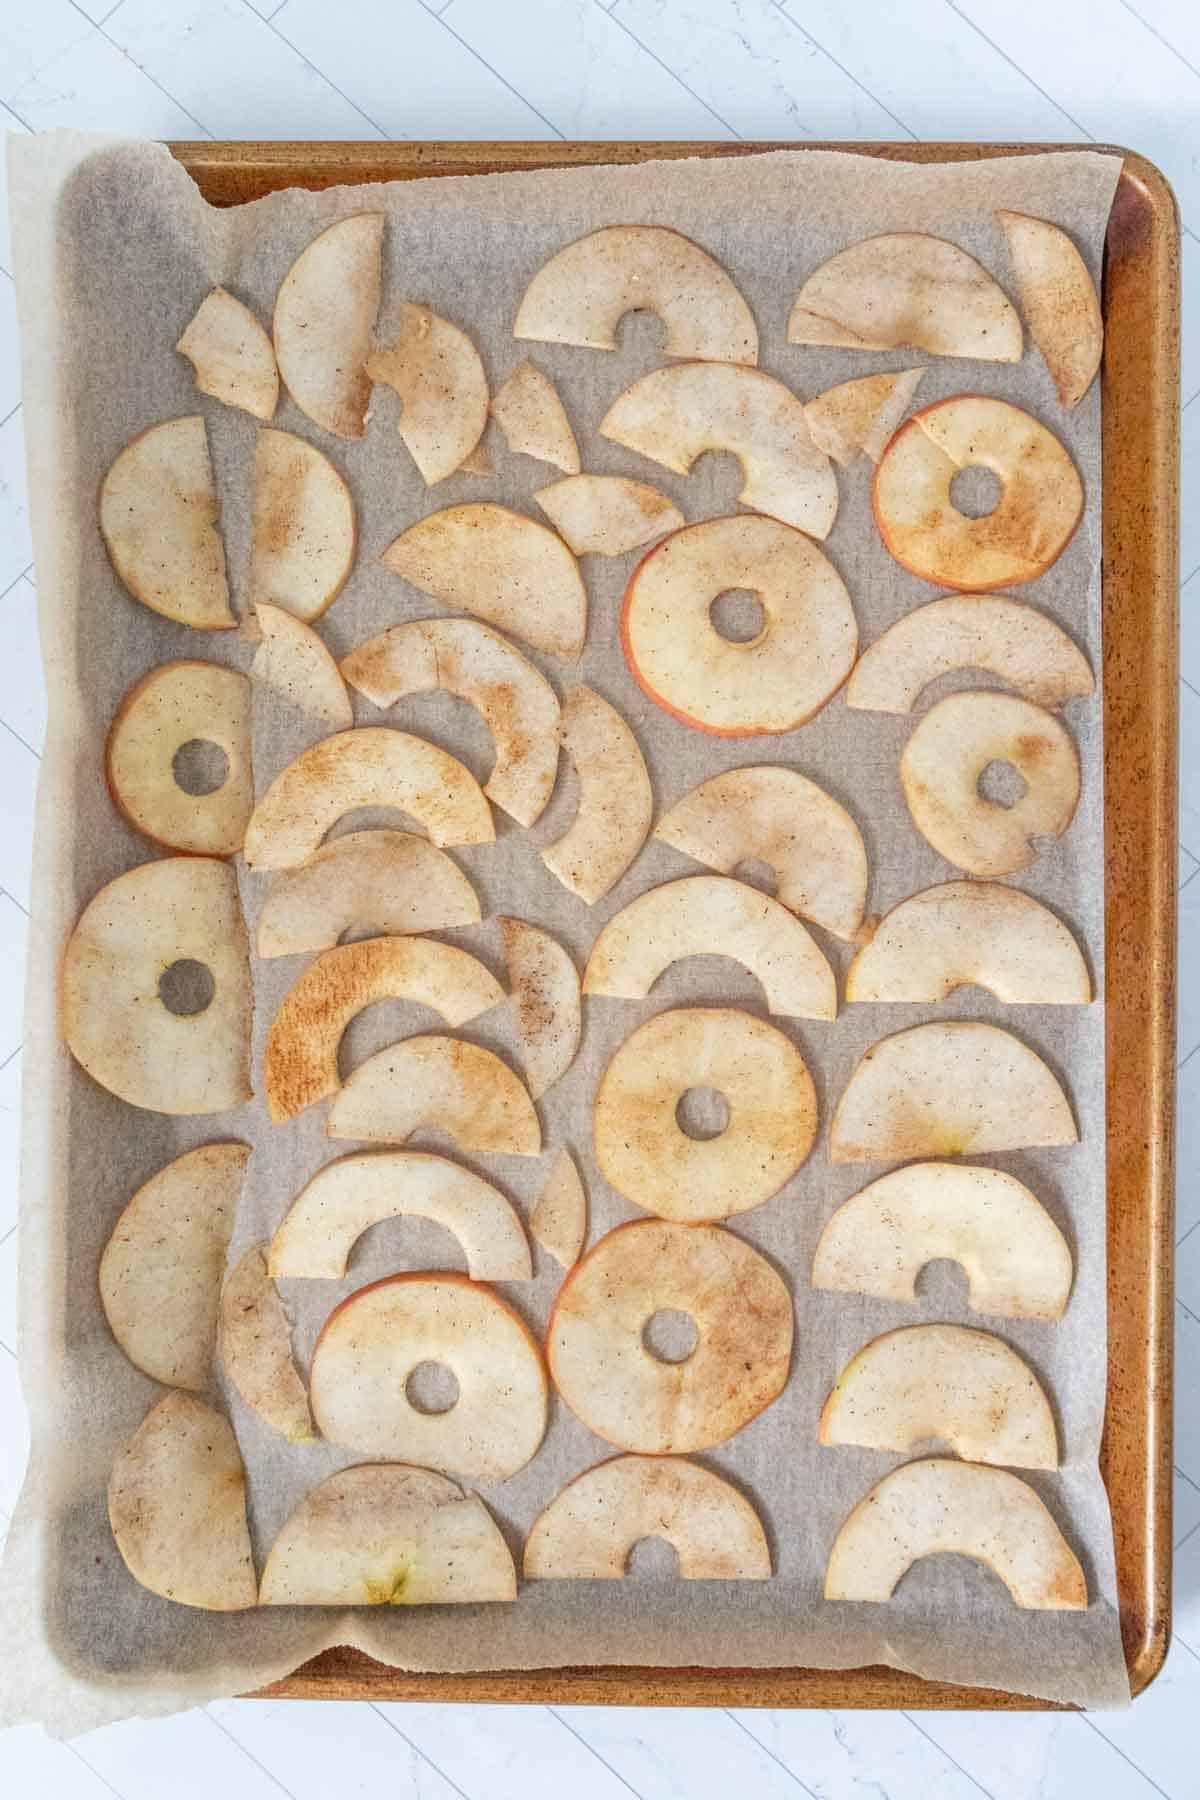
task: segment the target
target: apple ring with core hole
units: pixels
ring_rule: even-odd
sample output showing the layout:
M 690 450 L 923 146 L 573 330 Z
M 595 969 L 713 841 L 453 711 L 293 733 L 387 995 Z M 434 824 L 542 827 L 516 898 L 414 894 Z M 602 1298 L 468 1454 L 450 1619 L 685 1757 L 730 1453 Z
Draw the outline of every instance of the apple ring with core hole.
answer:
M 159 845 L 196 854 L 230 856 L 240 849 L 254 802 L 250 760 L 249 678 L 235 670 L 201 660 L 178 660 L 155 667 L 130 688 L 122 700 L 110 728 L 106 749 L 106 778 L 115 805 L 132 828 Z M 206 752 L 215 766 L 206 766 L 202 758 Z

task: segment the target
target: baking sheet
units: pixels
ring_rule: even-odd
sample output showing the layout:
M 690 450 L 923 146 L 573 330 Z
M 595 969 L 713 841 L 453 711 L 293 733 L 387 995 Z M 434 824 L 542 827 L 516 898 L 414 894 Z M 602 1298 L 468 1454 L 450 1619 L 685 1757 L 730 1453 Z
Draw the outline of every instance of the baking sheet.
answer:
M 1004 1008 L 972 991 L 939 1008 L 853 1007 L 832 1024 L 785 1024 L 813 1066 L 825 1121 L 857 1057 L 875 1038 L 930 1016 L 991 1017 L 1024 1035 L 1066 1078 L 1082 1133 L 1077 1148 L 988 1158 L 1028 1181 L 1066 1230 L 1076 1252 L 1076 1292 L 1060 1324 L 985 1320 L 965 1311 L 961 1278 L 940 1266 L 926 1273 L 918 1309 L 811 1292 L 805 1277 L 820 1226 L 879 1166 L 831 1169 L 822 1142 L 777 1198 L 731 1225 L 786 1273 L 797 1301 L 793 1378 L 776 1406 L 704 1460 L 746 1486 L 768 1522 L 778 1574 L 770 1584 L 682 1584 L 639 1573 L 623 1584 L 530 1583 L 514 1607 L 223 1616 L 187 1612 L 143 1592 L 125 1573 L 106 1530 L 103 1491 L 112 1452 L 161 1391 L 127 1365 L 109 1335 L 94 1290 L 98 1253 L 132 1188 L 182 1149 L 224 1135 L 256 1146 L 231 1255 L 272 1230 L 299 1187 L 332 1154 L 319 1109 L 274 1129 L 256 1104 L 215 1120 L 174 1121 L 131 1111 L 88 1081 L 56 1042 L 51 999 L 59 950 L 79 908 L 101 883 L 150 854 L 113 814 L 102 780 L 99 746 L 124 687 L 165 656 L 200 653 L 246 665 L 246 646 L 171 625 L 129 602 L 109 570 L 92 515 L 96 481 L 121 444 L 154 419 L 202 409 L 209 423 L 235 594 L 244 595 L 253 422 L 196 396 L 172 344 L 210 284 L 222 280 L 266 318 L 280 277 L 316 229 L 366 205 L 387 210 L 383 341 L 402 299 L 423 300 L 473 332 L 494 388 L 527 353 L 557 381 L 591 470 L 640 475 L 672 494 L 690 519 L 730 509 L 740 481 L 733 462 L 711 457 L 679 480 L 595 435 L 608 401 L 659 359 L 654 322 L 635 318 L 613 356 L 512 341 L 511 318 L 529 275 L 563 242 L 615 219 L 667 222 L 695 236 L 725 264 L 756 311 L 764 366 L 808 397 L 840 378 L 922 360 L 786 346 L 786 312 L 805 275 L 848 240 L 898 226 L 951 236 L 1012 287 L 992 209 L 1000 204 L 1055 219 L 1070 229 L 1096 276 L 1119 159 L 1084 152 L 922 167 L 820 152 L 292 192 L 222 214 L 209 209 L 165 150 L 61 136 L 16 147 L 15 209 L 39 583 L 52 712 L 41 794 L 27 1070 L 22 1366 L 34 1418 L 34 1459 L 3 1572 L 10 1711 L 69 1731 L 135 1711 L 161 1710 L 268 1681 L 329 1644 L 347 1642 L 410 1669 L 480 1669 L 591 1663 L 851 1666 L 871 1662 L 1097 1706 L 1125 1698 L 1108 1510 L 1096 1466 L 1105 1390 L 1103 1024 L 1102 1009 Z M 997 1327 L 1048 1383 L 1063 1434 L 1062 1473 L 1031 1477 L 1083 1558 L 1093 1602 L 1085 1615 L 1020 1614 L 994 1577 L 955 1558 L 915 1568 L 889 1608 L 829 1606 L 819 1597 L 826 1550 L 844 1513 L 899 1458 L 815 1444 L 819 1404 L 849 1354 L 876 1332 L 928 1317 Z M 592 624 L 580 673 L 626 714 L 647 753 L 659 813 L 708 773 L 770 757 L 805 770 L 851 807 L 868 838 L 873 912 L 953 872 L 913 831 L 900 798 L 896 764 L 909 722 L 848 712 L 840 699 L 786 741 L 717 741 L 673 723 L 626 676 L 613 628 L 631 558 L 585 560 Z M 377 389 L 372 427 L 362 444 L 331 443 L 285 401 L 275 422 L 320 442 L 351 480 L 362 527 L 357 571 L 321 627 L 337 654 L 393 621 L 440 609 L 378 566 L 378 553 L 411 519 L 463 498 L 522 505 L 555 471 L 507 453 L 493 431 L 496 479 L 456 477 L 427 493 L 394 433 L 395 400 Z M 1064 417 L 1036 351 L 1016 367 L 949 361 L 928 366 L 918 403 L 969 387 L 1020 401 L 1070 446 L 1088 491 L 1084 522 L 1061 562 L 1027 592 L 1099 660 L 1100 391 Z M 547 924 L 582 960 L 598 926 L 638 891 L 695 867 L 662 845 L 649 846 L 607 900 L 590 911 L 557 886 L 536 855 L 569 820 L 575 784 L 565 771 L 550 809 L 528 834 L 497 815 L 498 844 L 457 853 L 485 904 Z M 592 1237 L 637 1211 L 605 1187 L 590 1157 L 589 1102 L 597 1074 L 636 1022 L 674 1003 L 732 1001 L 761 1013 L 761 995 L 745 973 L 707 959 L 672 969 L 644 1004 L 591 1001 L 581 1058 L 541 1107 L 547 1146 L 570 1140 L 582 1159 L 592 1202 Z M 1099 703 L 1068 707 L 1084 766 L 1083 802 L 1071 830 L 1019 883 L 1056 906 L 1080 934 L 1101 980 L 1103 838 Z M 851 589 L 864 642 L 934 591 L 890 560 L 870 524 L 867 464 L 838 473 L 842 508 L 825 547 Z M 360 1245 L 346 1283 L 286 1283 L 302 1360 L 332 1303 L 370 1278 L 398 1268 L 463 1265 L 453 1239 L 413 1221 L 393 1222 Z M 351 1456 L 281 1444 L 234 1400 L 260 1557 L 299 1494 Z M 514 1544 L 561 1482 L 609 1452 L 557 1402 L 544 1448 L 523 1472 L 486 1496 Z M 491 752 L 481 724 L 461 704 L 426 696 L 385 715 L 444 744 L 485 777 Z M 311 736 L 280 707 L 256 707 L 255 756 L 259 789 Z M 342 1067 L 430 1019 L 416 1008 L 376 1007 L 348 1033 Z M 529 1211 L 549 1163 L 497 1157 L 477 1166 Z M 256 1060 L 274 1008 L 304 959 L 256 964 Z M 560 1273 L 540 1254 L 535 1282 L 501 1290 L 540 1329 Z M 463 1034 L 512 1054 L 512 1017 L 497 1012 Z M 496 926 L 449 934 L 502 972 Z M 267 882 L 242 878 L 252 924 Z M 572 672 L 535 657 L 561 690 Z M 818 932 L 840 971 L 849 952 Z M 358 723 L 381 717 L 358 701 Z

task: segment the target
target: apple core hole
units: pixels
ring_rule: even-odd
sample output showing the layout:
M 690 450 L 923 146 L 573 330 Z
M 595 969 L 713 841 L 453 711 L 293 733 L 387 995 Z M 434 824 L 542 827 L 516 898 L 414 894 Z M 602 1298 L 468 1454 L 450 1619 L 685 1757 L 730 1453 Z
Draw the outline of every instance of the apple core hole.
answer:
M 168 1011 L 177 1016 L 191 1016 L 204 1012 L 212 1002 L 215 992 L 215 981 L 210 969 L 204 963 L 191 959 L 180 959 L 169 965 L 161 974 L 158 985 L 159 998 Z
M 1028 791 L 1028 785 L 1014 765 L 1006 760 L 993 760 L 987 764 L 980 774 L 977 783 L 977 792 L 981 798 L 995 805 L 1009 809 L 1022 799 Z
M 647 1320 L 642 1331 L 643 1345 L 652 1357 L 663 1363 L 678 1364 L 689 1359 L 697 1347 L 699 1335 L 694 1319 L 686 1312 L 671 1308 L 657 1309 Z
M 982 518 L 994 512 L 1003 494 L 1003 484 L 993 471 L 979 464 L 971 464 L 958 471 L 951 481 L 949 492 L 950 503 L 958 513 L 969 518 Z
M 195 738 L 185 742 L 176 750 L 172 763 L 172 771 L 176 784 L 188 795 L 200 797 L 213 793 L 223 787 L 229 778 L 230 768 L 228 756 L 221 746 L 210 740 Z
M 734 878 L 773 897 L 777 896 L 778 886 L 778 872 L 767 862 L 761 859 L 752 857 L 743 859 L 736 864 L 731 872 Z
M 679 1574 L 679 1560 L 674 1546 L 665 1538 L 657 1536 L 648 1536 L 638 1540 L 631 1548 L 626 1563 L 626 1575 L 634 1578 L 660 1580 L 677 1578 Z
M 714 629 L 720 637 L 731 643 L 744 644 L 756 641 L 762 634 L 766 625 L 766 613 L 760 599 L 751 590 L 729 589 L 718 594 L 710 605 L 709 616 Z
M 689 1138 L 702 1142 L 719 1137 L 728 1127 L 731 1115 L 728 1101 L 720 1091 L 705 1085 L 687 1088 L 678 1100 L 676 1108 L 676 1121 L 681 1131 Z
M 406 1397 L 414 1410 L 427 1415 L 436 1415 L 448 1412 L 457 1404 L 460 1396 L 459 1384 L 451 1369 L 446 1365 L 435 1360 L 426 1360 L 417 1364 L 409 1374 L 405 1387 Z

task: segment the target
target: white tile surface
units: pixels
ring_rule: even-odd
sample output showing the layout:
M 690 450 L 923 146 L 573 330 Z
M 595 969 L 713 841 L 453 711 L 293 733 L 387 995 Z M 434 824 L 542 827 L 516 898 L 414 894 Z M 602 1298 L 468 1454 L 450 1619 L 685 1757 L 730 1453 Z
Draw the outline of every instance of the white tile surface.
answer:
M 27 576 L 18 580 L 0 599 L 0 636 L 4 649 L 4 724 L 34 752 L 40 754 L 45 736 L 46 716 L 46 699 L 38 636 L 36 592 L 31 578 Z
M 359 1703 L 331 1705 L 303 1702 L 230 1701 L 211 1704 L 207 1711 L 261 1765 L 269 1769 L 293 1800 L 372 1800 L 384 1794 L 391 1800 L 450 1800 L 457 1790 L 414 1745 L 401 1707 L 398 1731 L 391 1728 L 378 1709 Z
M 6 1235 L 16 1225 L 17 1217 L 21 1080 L 21 1058 L 19 1053 L 0 1069 L 0 1234 Z
M 185 106 L 163 92 L 101 32 L 92 28 L 89 35 L 77 39 L 68 49 L 43 66 L 9 96 L 9 104 L 25 125 L 36 131 L 64 127 L 123 132 L 131 136 L 188 139 L 204 134 Z
M 886 1772 L 887 1800 L 924 1800 L 930 1793 L 951 1800 L 968 1800 L 979 1791 L 977 1785 L 915 1720 L 899 1713 L 750 1710 L 734 1712 L 741 1725 L 824 1800 L 857 1800 L 874 1778 L 872 1772 Z

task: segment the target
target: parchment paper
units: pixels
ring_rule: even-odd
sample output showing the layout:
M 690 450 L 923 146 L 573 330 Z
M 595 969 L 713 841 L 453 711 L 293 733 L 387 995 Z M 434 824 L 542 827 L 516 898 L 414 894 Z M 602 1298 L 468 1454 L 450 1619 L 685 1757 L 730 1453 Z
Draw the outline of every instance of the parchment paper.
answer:
M 40 792 L 25 1064 L 21 1369 L 34 1425 L 31 1469 L 9 1540 L 0 1608 L 8 1718 L 36 1716 L 60 1733 L 256 1687 L 337 1642 L 410 1669 L 465 1670 L 596 1663 L 851 1666 L 876 1663 L 1098 1707 L 1128 1699 L 1116 1609 L 1110 1514 L 1096 1463 L 1106 1389 L 1103 1008 L 1005 1008 L 971 989 L 938 1008 L 852 1006 L 832 1024 L 779 1022 L 811 1062 L 825 1124 L 858 1056 L 878 1037 L 933 1016 L 995 1019 L 1031 1043 L 1066 1080 L 1081 1130 L 1078 1147 L 988 1158 L 1028 1182 L 1067 1232 L 1077 1259 L 1072 1304 L 1059 1324 L 985 1319 L 968 1311 L 959 1271 L 935 1265 L 914 1308 L 811 1291 L 807 1275 L 817 1235 L 836 1205 L 883 1169 L 829 1166 L 824 1140 L 779 1196 L 730 1225 L 783 1271 L 796 1296 L 795 1366 L 781 1400 L 705 1461 L 743 1485 L 767 1520 L 777 1575 L 766 1584 L 664 1580 L 662 1558 L 640 1552 L 625 1583 L 526 1583 L 513 1606 L 205 1614 L 156 1599 L 125 1573 L 108 1531 L 104 1494 L 112 1454 L 162 1391 L 130 1366 L 109 1334 L 96 1293 L 97 1256 L 132 1190 L 185 1147 L 233 1135 L 255 1146 L 231 1255 L 271 1232 L 301 1186 L 333 1153 L 320 1107 L 272 1129 L 259 1102 L 222 1117 L 178 1121 L 128 1108 L 86 1078 L 57 1041 L 54 994 L 58 956 L 77 912 L 103 882 L 153 854 L 116 816 L 102 780 L 102 744 L 117 701 L 130 683 L 163 658 L 197 654 L 248 666 L 249 646 L 235 634 L 193 634 L 132 603 L 112 575 L 94 521 L 96 482 L 121 445 L 150 422 L 199 409 L 208 418 L 235 594 L 244 612 L 254 422 L 194 394 L 190 368 L 171 348 L 209 286 L 222 281 L 268 320 L 278 282 L 302 246 L 327 222 L 369 206 L 387 211 L 382 342 L 405 298 L 428 303 L 473 333 L 494 387 L 528 354 L 557 382 L 590 469 L 653 480 L 694 520 L 731 509 L 740 481 L 732 459 L 711 456 L 680 480 L 597 436 L 610 399 L 660 359 L 657 325 L 638 316 L 614 355 L 514 342 L 510 325 L 525 284 L 551 252 L 588 230 L 615 221 L 661 221 L 695 237 L 727 267 L 758 317 L 764 366 L 807 398 L 848 376 L 928 361 L 918 404 L 967 388 L 1018 400 L 1068 444 L 1087 487 L 1086 517 L 1062 560 L 1027 592 L 1084 646 L 1100 674 L 1100 405 L 1098 384 L 1075 413 L 1063 414 L 1035 348 L 1016 366 L 788 347 L 785 320 L 801 281 L 831 253 L 866 234 L 901 227 L 945 235 L 971 251 L 1013 292 L 995 206 L 1055 219 L 1072 233 L 1096 277 L 1119 160 L 1086 151 L 926 167 L 816 151 L 285 193 L 230 212 L 211 211 L 163 148 L 62 135 L 12 144 L 27 429 L 50 724 Z M 816 1444 L 818 1407 L 849 1355 L 880 1330 L 928 1319 L 981 1324 L 1012 1343 L 1046 1382 L 1062 1430 L 1062 1472 L 1029 1476 L 1084 1561 L 1091 1603 L 1084 1615 L 1019 1612 L 995 1577 L 961 1558 L 935 1558 L 913 1569 L 888 1607 L 825 1604 L 822 1571 L 838 1523 L 899 1457 Z M 839 696 L 803 730 L 773 740 L 719 740 L 680 726 L 642 695 L 623 667 L 614 623 L 633 557 L 584 560 L 591 624 L 579 674 L 617 704 L 645 748 L 659 813 L 711 772 L 768 759 L 802 768 L 848 805 L 867 835 L 873 913 L 954 873 L 915 832 L 899 794 L 898 758 L 912 721 L 847 711 Z M 557 472 L 507 450 L 493 427 L 494 479 L 457 476 L 427 492 L 398 439 L 395 396 L 377 388 L 368 436 L 354 445 L 328 439 L 284 399 L 276 422 L 320 443 L 351 481 L 362 530 L 356 571 L 320 628 L 338 655 L 389 623 L 442 610 L 380 567 L 379 552 L 414 518 L 461 499 L 496 499 L 538 514 L 530 496 Z M 497 845 L 456 852 L 490 913 L 511 910 L 552 929 L 582 962 L 598 928 L 636 893 L 696 866 L 654 843 L 600 905 L 589 910 L 548 876 L 536 853 L 570 821 L 576 781 L 565 767 L 550 809 L 528 833 L 497 813 Z M 763 995 L 744 970 L 701 958 L 672 968 L 645 1003 L 591 1001 L 579 1060 L 541 1107 L 547 1148 L 571 1142 L 591 1193 L 591 1241 L 637 1210 L 604 1185 L 591 1155 L 590 1100 L 599 1071 L 636 1023 L 678 1002 L 733 1002 L 761 1014 Z M 1083 761 L 1083 798 L 1072 828 L 1016 883 L 1055 905 L 1080 936 L 1102 984 L 1103 858 L 1099 699 L 1067 708 Z M 890 560 L 869 519 L 869 463 L 839 472 L 840 514 L 825 546 L 852 593 L 864 643 L 935 591 Z M 395 1220 L 360 1243 L 346 1283 L 285 1283 L 301 1364 L 334 1301 L 394 1269 L 464 1265 L 456 1242 L 436 1227 Z M 246 1461 L 257 1556 L 306 1489 L 353 1458 L 328 1445 L 288 1447 L 226 1393 Z M 564 1481 L 611 1453 L 556 1399 L 543 1450 L 511 1481 L 483 1492 L 514 1546 Z M 404 724 L 447 746 L 485 779 L 492 755 L 485 728 L 462 702 L 426 696 L 381 715 L 358 699 L 356 721 Z M 258 790 L 316 734 L 278 701 L 257 698 L 254 749 Z M 342 1050 L 343 1071 L 395 1037 L 431 1026 L 421 1009 L 388 1003 L 355 1023 Z M 274 1008 L 306 959 L 255 963 L 255 1068 Z M 550 1167 L 548 1158 L 476 1161 L 527 1213 Z M 561 1274 L 539 1251 L 534 1282 L 502 1290 L 539 1331 Z M 508 1007 L 463 1034 L 520 1060 Z M 504 976 L 496 925 L 447 933 Z M 252 928 L 267 881 L 241 877 Z M 561 692 L 576 671 L 536 657 Z M 841 974 L 849 949 L 817 932 Z

